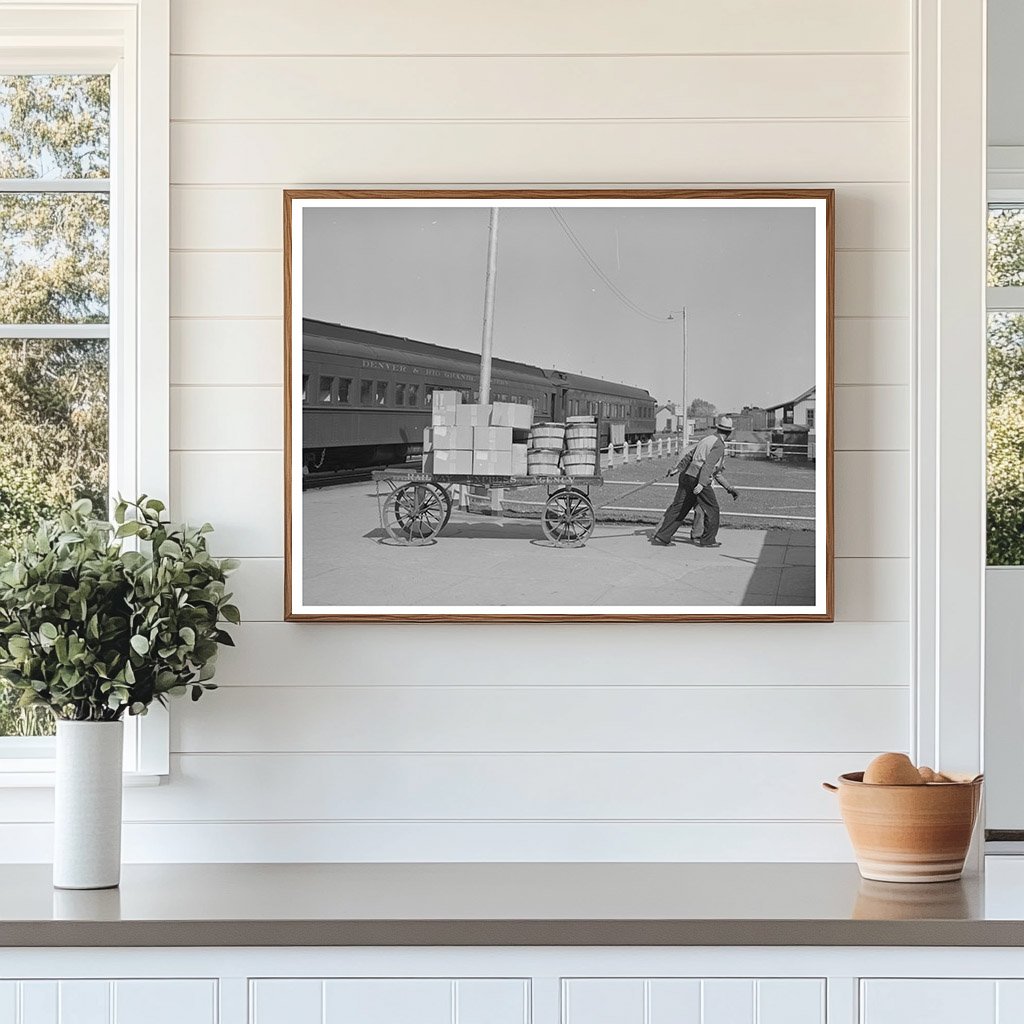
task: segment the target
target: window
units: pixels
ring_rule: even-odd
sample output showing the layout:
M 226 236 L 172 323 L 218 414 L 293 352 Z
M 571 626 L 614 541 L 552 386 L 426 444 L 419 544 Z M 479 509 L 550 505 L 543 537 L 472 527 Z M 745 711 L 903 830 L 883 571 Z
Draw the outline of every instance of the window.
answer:
M 404 382 L 396 382 L 395 387 L 395 398 L 394 400 L 395 404 L 400 406 L 405 404 L 406 386 Z
M 349 404 L 351 399 L 352 378 L 338 378 L 337 385 L 337 400 L 339 404 Z
M 328 404 L 332 402 L 334 391 L 334 378 L 330 376 L 320 376 L 319 381 L 319 402 Z
M 431 385 L 425 385 L 424 390 L 424 405 L 431 407 L 433 395 L 435 388 Z
M 1024 565 L 1024 204 L 991 206 L 988 219 L 987 418 L 987 562 L 992 566 Z
M 388 392 L 388 383 L 384 381 L 376 381 L 374 391 L 374 403 L 379 406 L 384 406 L 387 404 Z
M 815 409 L 809 407 L 806 411 L 806 417 L 805 415 L 806 424 L 808 428 L 814 428 L 815 422 L 814 424 Z
M 360 380 L 360 405 L 373 405 L 373 382 L 369 380 Z
M 309 374 L 302 374 L 302 400 L 303 404 L 306 404 L 308 400 L 308 392 Z
M 420 384 L 407 384 L 406 403 L 409 406 L 417 406 L 419 403 L 419 396 Z
M 0 491 L 18 498 L 0 506 L 0 534 L 22 533 L 28 523 L 79 496 L 88 496 L 99 513 L 106 514 L 110 493 L 169 495 L 167 276 L 168 231 L 167 130 L 168 31 L 166 6 L 130 0 L 116 5 L 84 1 L 69 9 L 49 3 L 0 4 L 0 218 L 4 226 L 0 254 Z M 32 720 L 14 706 L 9 692 L 0 684 L 0 784 L 38 783 L 53 769 L 49 719 Z M 132 772 L 167 773 L 167 718 L 157 707 L 146 719 L 126 719 L 125 767 Z M 146 345 L 137 345 L 138 324 L 145 324 Z

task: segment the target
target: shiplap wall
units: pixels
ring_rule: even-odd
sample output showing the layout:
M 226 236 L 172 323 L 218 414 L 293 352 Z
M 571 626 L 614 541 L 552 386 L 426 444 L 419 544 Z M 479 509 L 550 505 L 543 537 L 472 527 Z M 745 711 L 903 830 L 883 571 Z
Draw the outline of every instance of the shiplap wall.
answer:
M 199 704 L 174 710 L 171 784 L 126 794 L 128 859 L 847 859 L 850 853 L 832 801 L 818 781 L 861 766 L 877 751 L 909 747 L 910 613 L 910 0 L 684 0 L 481 3 L 477 0 L 401 0 L 384 4 L 308 0 L 172 0 L 172 497 L 175 514 L 216 522 L 218 551 L 244 558 L 236 588 L 246 621 L 217 676 L 223 687 Z M 425 184 L 744 184 L 834 186 L 838 189 L 836 464 L 836 624 L 694 624 L 635 626 L 377 626 L 284 624 L 282 614 L 282 386 L 281 188 L 306 185 Z M 22 793 L 12 813 L 42 826 L 50 810 L 44 798 Z

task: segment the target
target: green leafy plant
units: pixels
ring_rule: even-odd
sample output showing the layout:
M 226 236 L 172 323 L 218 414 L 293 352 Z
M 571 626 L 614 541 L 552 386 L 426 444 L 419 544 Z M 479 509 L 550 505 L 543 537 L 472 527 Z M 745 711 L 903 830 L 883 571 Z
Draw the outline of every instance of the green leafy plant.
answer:
M 239 623 L 239 613 L 226 590 L 226 578 L 239 562 L 211 557 L 205 540 L 211 525 L 194 528 L 169 524 L 162 501 L 144 496 L 135 501 L 118 501 L 113 524 L 93 518 L 91 502 L 82 499 L 22 538 L 10 549 L 0 549 L 0 678 L 20 692 L 19 704 L 28 710 L 46 706 L 58 718 L 81 721 L 116 721 L 126 713 L 143 715 L 154 700 L 166 705 L 167 697 L 188 694 L 196 701 L 211 684 L 219 645 L 234 645 L 222 623 Z M 140 550 L 126 550 L 128 538 L 137 538 Z

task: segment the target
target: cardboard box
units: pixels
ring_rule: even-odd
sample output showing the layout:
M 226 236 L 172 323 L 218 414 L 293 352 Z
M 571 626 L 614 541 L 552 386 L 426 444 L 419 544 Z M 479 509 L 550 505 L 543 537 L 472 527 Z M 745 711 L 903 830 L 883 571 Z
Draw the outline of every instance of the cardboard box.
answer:
M 462 400 L 461 392 L 452 390 L 435 390 L 432 395 L 432 408 L 435 410 L 443 408 L 453 408 L 461 404 Z
M 472 427 L 473 435 L 472 447 L 476 451 L 490 450 L 495 451 L 510 451 L 513 439 L 511 427 L 481 426 Z
M 430 465 L 426 472 L 442 475 L 471 475 L 474 471 L 474 453 L 469 450 L 451 450 L 434 448 L 429 457 Z
M 511 427 L 517 430 L 529 430 L 533 424 L 533 407 L 526 404 L 498 402 L 493 404 L 490 422 L 493 426 Z
M 475 447 L 474 442 L 474 427 L 451 425 L 438 425 L 432 428 L 432 449 L 471 450 Z
M 512 476 L 511 451 L 475 450 L 473 454 L 473 471 L 475 475 L 500 476 Z
M 454 427 L 457 422 L 457 412 L 458 406 L 450 406 L 448 407 L 435 407 L 432 412 L 432 423 L 433 427 L 446 426 Z
M 511 458 L 512 464 L 511 475 L 516 476 L 528 476 L 528 471 L 527 456 L 528 448 L 528 444 L 519 444 L 513 443 L 511 450 Z
M 456 407 L 457 424 L 469 426 L 488 426 L 490 422 L 491 405 L 465 403 Z

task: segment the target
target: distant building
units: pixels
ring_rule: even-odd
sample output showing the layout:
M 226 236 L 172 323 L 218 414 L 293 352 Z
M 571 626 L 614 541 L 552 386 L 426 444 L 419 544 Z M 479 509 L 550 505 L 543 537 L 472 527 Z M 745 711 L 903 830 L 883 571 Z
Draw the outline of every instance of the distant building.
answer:
M 744 406 L 741 412 L 732 414 L 737 430 L 754 432 L 767 429 L 768 423 L 768 413 L 764 408 L 758 407 Z
M 656 432 L 663 433 L 674 433 L 682 431 L 683 425 L 682 418 L 678 413 L 676 403 L 665 403 L 657 407 L 655 418 L 656 424 Z
M 786 426 L 793 426 L 804 427 L 809 431 L 813 432 L 815 427 L 815 386 L 806 391 L 791 400 L 772 407 L 767 407 L 764 411 L 766 415 L 766 426 L 770 428 Z

